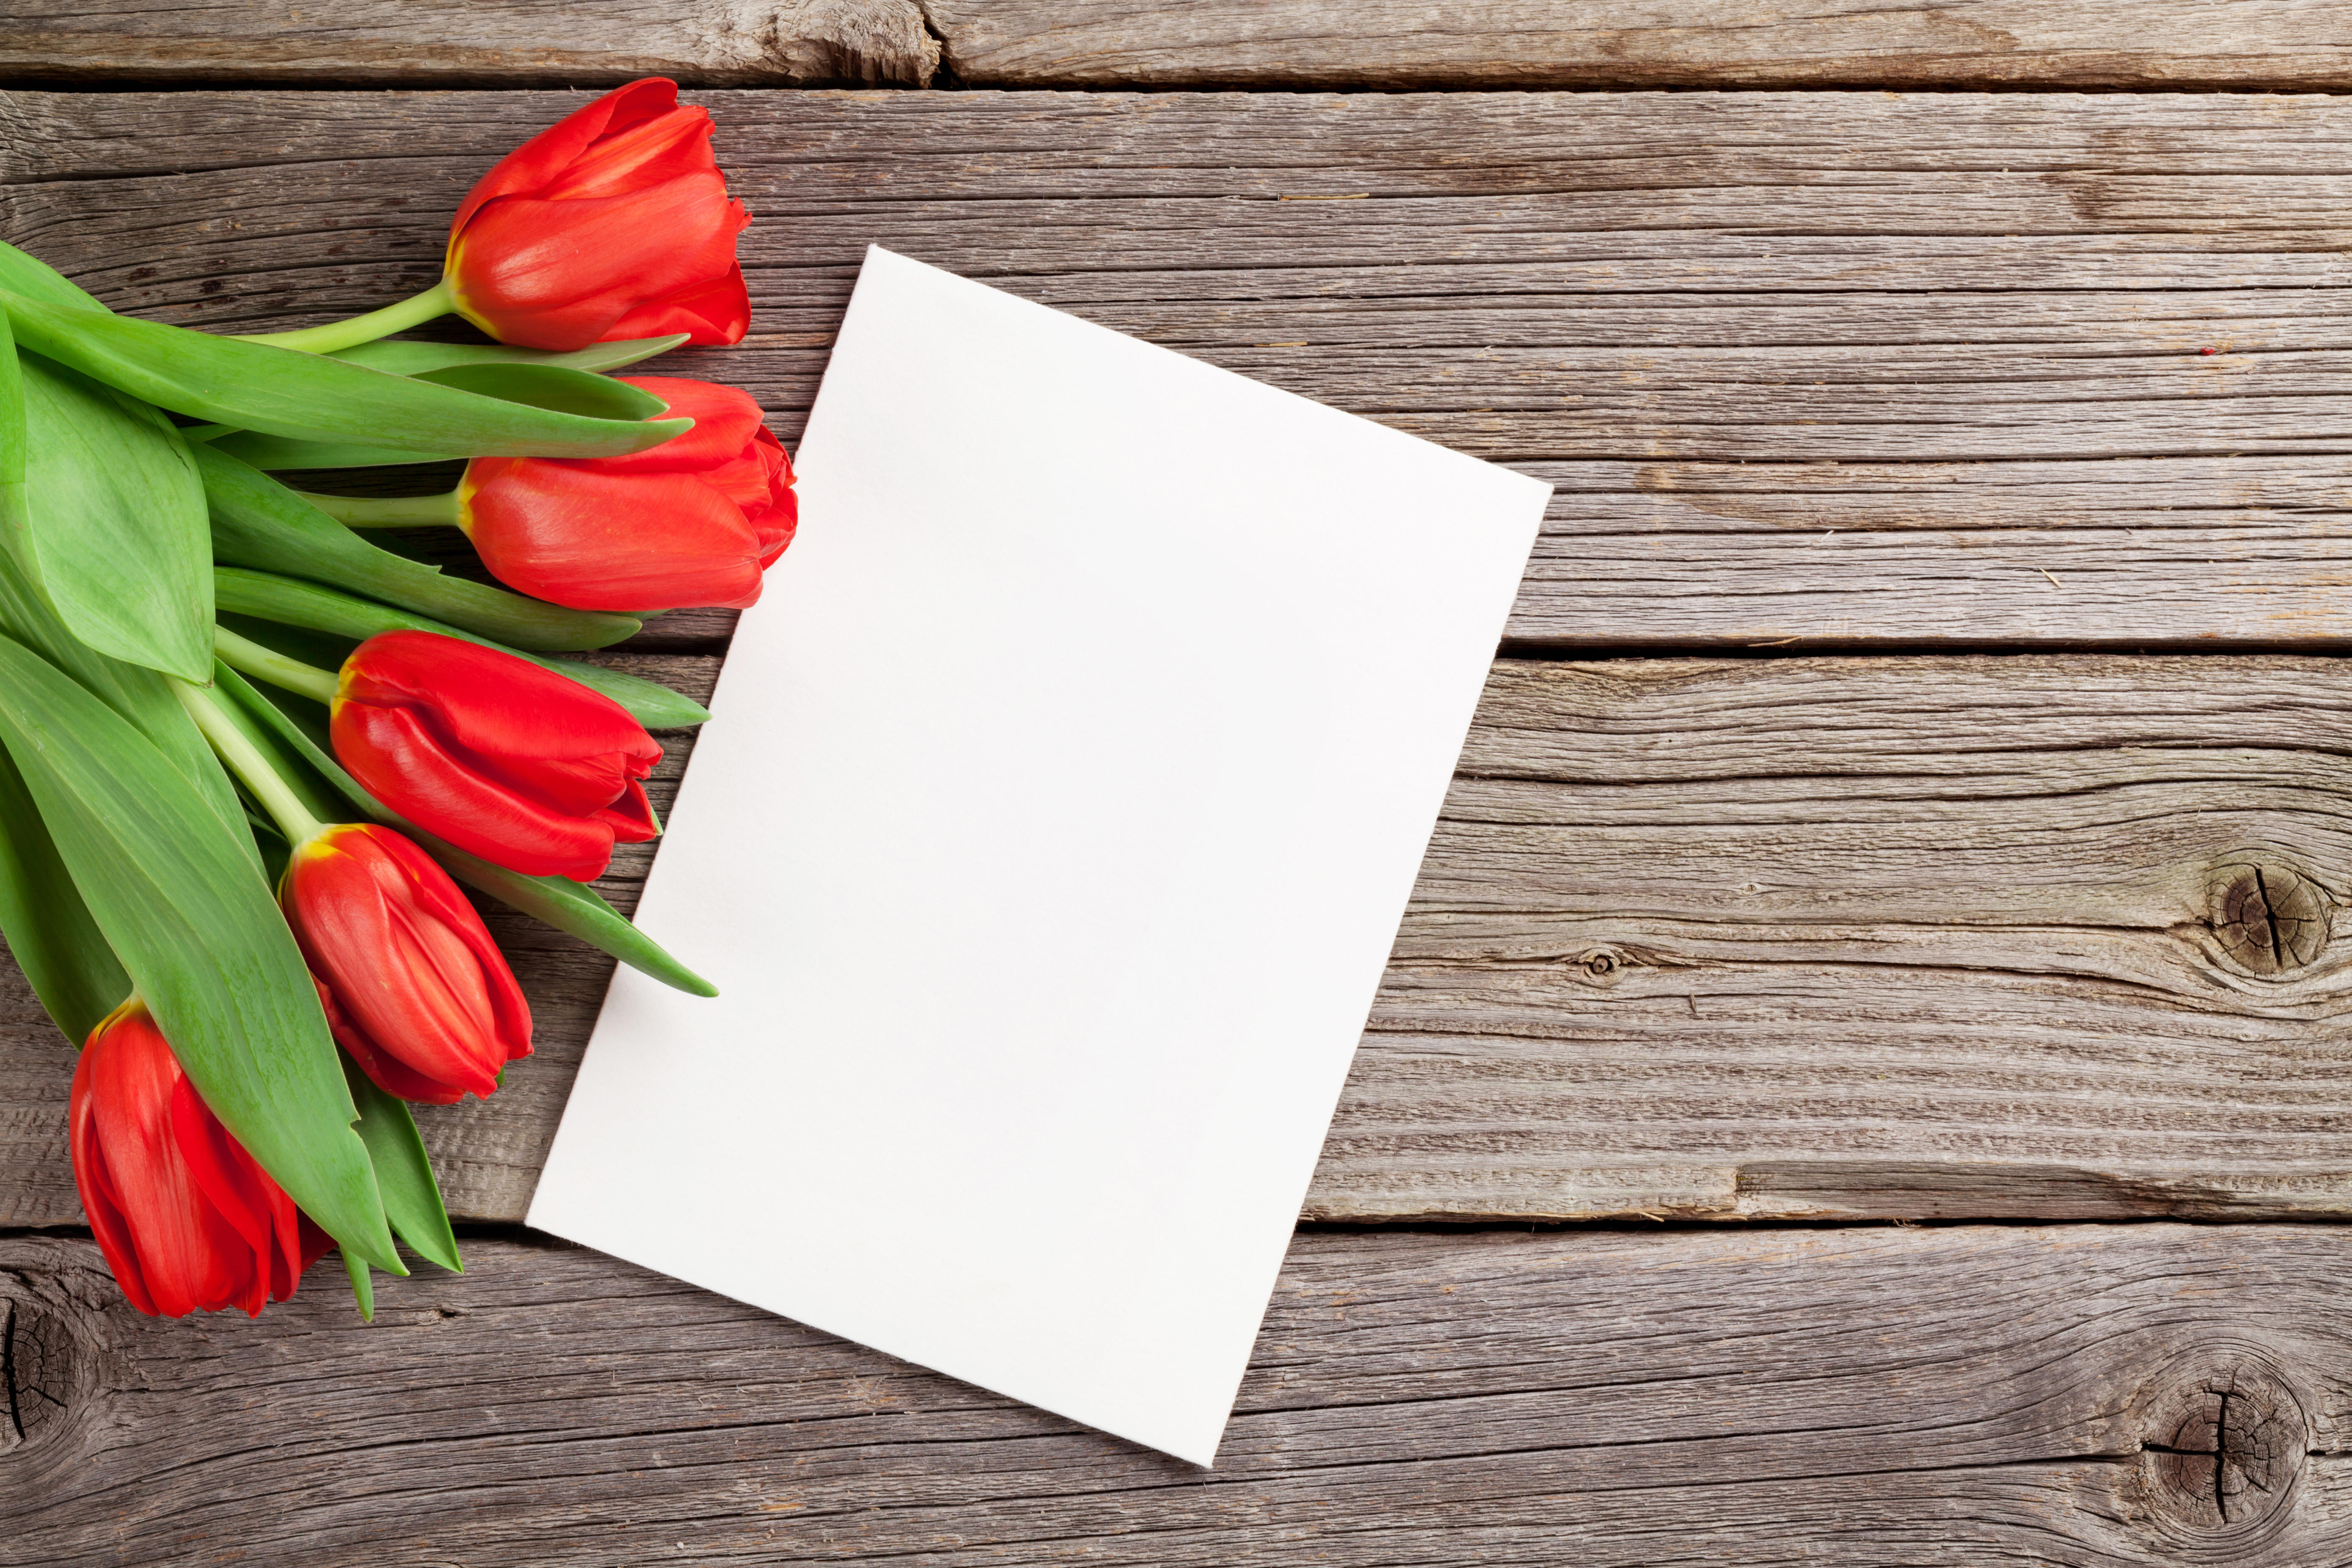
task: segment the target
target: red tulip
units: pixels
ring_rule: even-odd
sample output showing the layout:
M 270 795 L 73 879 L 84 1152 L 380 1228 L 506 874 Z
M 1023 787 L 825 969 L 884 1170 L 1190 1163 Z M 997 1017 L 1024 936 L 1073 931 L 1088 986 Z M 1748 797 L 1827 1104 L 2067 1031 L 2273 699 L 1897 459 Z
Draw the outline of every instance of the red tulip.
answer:
M 73 1075 L 69 1104 L 69 1141 L 77 1187 L 100 1248 L 127 1299 L 143 1314 L 170 1317 L 236 1307 L 257 1316 L 265 1301 L 289 1299 L 304 1270 L 332 1244 L 223 1126 L 196 1093 L 143 1004 L 133 998 L 100 1023 L 89 1038 Z
M 452 225 L 444 273 L 457 309 L 501 342 L 568 351 L 600 341 L 686 332 L 696 344 L 736 343 L 749 326 L 749 298 L 735 252 L 736 237 L 750 220 L 741 203 L 730 200 L 709 144 L 712 128 L 707 110 L 677 104 L 675 82 L 648 78 L 608 93 L 524 143 L 493 167 L 461 203 Z
M 345 661 L 331 711 L 331 736 L 337 757 L 368 790 L 420 828 L 479 858 L 520 873 L 591 881 L 606 868 L 614 842 L 648 841 L 660 831 L 641 782 L 663 750 L 619 703 L 511 653 L 437 633 L 401 631 L 371 637 Z
M 402 1100 L 451 1104 L 468 1092 L 488 1097 L 506 1062 L 530 1054 L 529 1005 L 479 916 L 446 873 L 404 835 L 373 823 L 329 826 L 294 850 L 281 888 L 281 904 L 316 981 L 335 1038 L 377 1085 Z
M 644 452 L 618 457 L 580 460 L 499 457 L 473 459 L 457 491 L 458 517 L 494 577 L 522 592 L 578 610 L 657 611 L 690 605 L 749 606 L 760 597 L 762 572 L 792 541 L 798 519 L 791 464 L 750 395 L 732 388 L 676 377 L 621 378 L 665 401 L 669 413 L 693 418 L 691 431 Z

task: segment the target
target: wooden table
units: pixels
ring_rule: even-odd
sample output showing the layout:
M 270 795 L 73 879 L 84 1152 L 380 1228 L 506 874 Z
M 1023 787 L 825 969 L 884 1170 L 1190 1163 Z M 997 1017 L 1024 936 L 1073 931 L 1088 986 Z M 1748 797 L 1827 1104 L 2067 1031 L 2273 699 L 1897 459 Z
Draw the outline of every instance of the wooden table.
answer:
M 540 1020 L 539 1051 L 493 1102 L 424 1115 L 471 1269 L 383 1283 L 371 1328 L 328 1275 L 265 1316 L 153 1323 L 124 1307 L 81 1226 L 64 1146 L 68 1052 L 11 970 L 0 990 L 0 1564 L 890 1563 L 915 1564 L 2272 1563 L 2352 1562 L 2352 1183 L 2351 922 L 2352 586 L 2352 6 L 2318 0 L 1823 1 L 1752 16 L 1699 0 L 730 0 L 49 7 L 0 0 L 0 231 L 135 314 L 226 331 L 287 327 L 371 307 L 431 278 L 450 205 L 497 153 L 603 85 L 658 70 L 697 85 L 749 206 L 754 336 L 680 367 L 749 386 L 795 439 L 865 244 L 888 246 L 1533 474 L 1559 488 L 1215 1471 L 1195 1469 L 522 1228 L 519 1222 L 610 966 L 570 939 L 500 918 Z M 728 616 L 673 615 L 612 659 L 701 693 L 725 651 Z M 625 907 L 650 857 L 625 853 L 605 887 Z

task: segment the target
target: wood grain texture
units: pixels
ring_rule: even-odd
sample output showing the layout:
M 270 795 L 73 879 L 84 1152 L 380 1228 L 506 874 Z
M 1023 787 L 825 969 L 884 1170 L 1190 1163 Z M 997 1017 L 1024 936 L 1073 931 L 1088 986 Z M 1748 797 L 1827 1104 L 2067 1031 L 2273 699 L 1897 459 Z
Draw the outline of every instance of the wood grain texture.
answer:
M 1294 1245 L 1214 1470 L 1204 1471 L 590 1252 L 476 1239 L 467 1274 L 383 1282 L 377 1324 L 359 1326 L 329 1270 L 264 1316 L 156 1323 L 124 1308 L 87 1241 L 0 1240 L 0 1322 L 11 1322 L 21 1432 L 0 1419 L 0 1563 L 15 1568 L 146 1568 L 208 1562 L 596 1564 L 910 1562 L 942 1568 L 1075 1560 L 1108 1565 L 1512 1563 L 1601 1568 L 1713 1563 L 2312 1567 L 2352 1553 L 2347 1327 L 2335 1303 L 2352 1279 L 2338 1230 L 2158 1226 L 1706 1234 L 1306 1234 Z
M 253 0 L 191 5 L 137 0 L 74 5 L 55 0 L 5 0 L 0 16 L 0 78 L 112 86 L 126 82 L 291 82 L 340 87 L 454 83 L 556 86 L 610 85 L 657 74 L 693 84 L 790 84 L 831 80 L 929 85 L 940 61 L 940 47 L 917 0 Z
M 679 356 L 668 367 L 749 384 L 792 437 L 804 416 L 864 246 L 873 241 L 1550 480 L 1559 490 L 1509 632 L 1523 643 L 1581 650 L 1948 648 L 2282 649 L 2352 647 L 2352 321 L 2343 299 L 2352 103 L 2317 97 L 1586 94 L 1428 96 L 714 93 L 723 155 L 758 218 L 744 238 L 759 329 L 741 349 Z M 569 94 L 16 94 L 0 97 L 0 229 L 131 312 L 226 330 L 293 325 L 374 306 L 433 277 L 449 207 L 500 151 L 580 100 Z M 724 624 L 686 616 L 657 631 L 670 647 L 709 647 Z
M 0 35 L 0 76 L 31 81 L 302 81 L 335 85 L 608 83 L 655 71 L 702 85 L 854 80 L 928 86 L 942 63 L 963 84 L 1001 87 L 1506 88 L 1798 87 L 2200 88 L 2340 89 L 2352 76 L 2352 51 L 2335 0 L 2078 0 L 2061 7 L 2014 0 L 1817 0 L 1768 6 L 1703 0 L 1602 0 L 1569 6 L 1528 0 L 696 0 L 681 6 L 623 0 L 554 5 L 548 0 L 359 0 L 330 8 L 299 0 L 191 6 L 157 0 L 14 0 Z
M 2352 753 L 2352 674 L 2327 659 L 2051 656 L 1499 663 L 1491 679 L 1307 1202 L 1313 1219 L 1675 1218 L 1695 1219 L 2240 1217 L 2352 1214 L 2352 1100 L 2344 1024 L 2352 1014 L 2352 852 L 2343 757 Z M 455 1212 L 471 1220 L 520 1220 L 611 967 L 576 942 L 492 910 L 538 1018 L 538 1052 L 491 1102 L 418 1112 Z M 78 1218 L 64 1140 L 66 1053 L 12 972 L 0 994 L 0 1225 L 71 1225 Z M 631 666 L 704 694 L 717 660 L 645 655 Z M 651 856 L 633 847 L 602 885 L 626 909 Z M 666 810 L 688 747 L 677 743 L 651 786 Z
M 1768 5 L 1706 0 L 1607 0 L 1567 5 L 1538 0 L 1205 0 L 1169 6 L 1146 0 L 923 0 L 956 77 L 973 85 L 1024 87 L 1606 88 L 1702 87 L 2292 88 L 2337 89 L 2352 78 L 2352 47 L 2339 6 L 2326 0 L 2076 0 L 2057 6 L 2018 0 L 1813 0 Z

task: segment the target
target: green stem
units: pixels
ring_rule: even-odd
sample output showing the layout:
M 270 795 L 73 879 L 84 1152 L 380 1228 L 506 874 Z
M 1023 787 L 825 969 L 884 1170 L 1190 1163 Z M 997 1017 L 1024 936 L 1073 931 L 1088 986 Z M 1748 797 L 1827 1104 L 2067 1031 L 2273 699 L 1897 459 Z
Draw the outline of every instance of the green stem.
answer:
M 222 700 L 215 690 L 167 676 L 170 686 L 223 761 L 237 776 L 274 820 L 291 845 L 299 846 L 321 831 L 324 825 L 312 816 L 245 734 L 217 706 Z
M 215 632 L 215 652 L 221 660 L 240 673 L 331 706 L 337 695 L 338 678 L 334 674 L 306 664 L 216 625 Z
M 353 528 L 423 526 L 460 526 L 457 491 L 433 496 L 401 497 L 352 497 L 296 492 L 311 506 Z
M 369 342 L 452 312 L 457 307 L 446 277 L 415 297 L 382 308 L 340 321 L 284 332 L 244 336 L 241 340 L 325 355 Z

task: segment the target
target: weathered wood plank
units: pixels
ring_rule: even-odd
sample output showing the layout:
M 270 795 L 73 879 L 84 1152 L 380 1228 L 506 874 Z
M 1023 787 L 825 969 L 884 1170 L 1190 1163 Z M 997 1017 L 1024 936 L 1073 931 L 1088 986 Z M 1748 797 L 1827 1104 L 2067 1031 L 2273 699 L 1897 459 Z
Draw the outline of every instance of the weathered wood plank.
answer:
M 1793 5 L 1729 6 L 1708 0 L 1605 0 L 1570 6 L 1533 0 L 1195 0 L 1175 6 L 1138 0 L 925 0 L 925 11 L 945 40 L 948 68 L 970 84 L 1013 87 L 1623 88 L 1633 87 L 2207 87 L 2340 89 L 2352 76 L 2352 56 L 2335 6 L 2301 0 L 2238 0 L 2216 5 L 2180 0 L 2076 0 L 2058 7 L 2017 0 L 1808 0 Z
M 295 82 L 338 87 L 459 84 L 574 87 L 661 75 L 700 85 L 859 81 L 929 85 L 940 63 L 940 45 L 917 0 L 603 0 L 585 5 L 539 0 L 366 0 L 323 8 L 313 0 L 239 0 L 232 5 L 194 5 L 117 0 L 98 5 L 12 7 L 0 39 L 0 78 L 113 85 L 128 82 Z
M 725 155 L 759 218 L 745 238 L 760 329 L 741 350 L 681 357 L 682 367 L 750 384 L 790 436 L 804 416 L 863 245 L 875 241 L 1552 480 L 1561 490 L 1510 629 L 1513 638 L 1556 647 L 1642 652 L 1796 641 L 1799 647 L 2339 648 L 2352 643 L 2352 427 L 2344 421 L 2352 339 L 2342 295 L 2352 104 L 2326 98 L 1590 95 L 1279 96 L 715 94 Z M 448 206 L 499 150 L 578 99 L 561 94 L 252 94 L 0 96 L 0 233 L 56 260 L 117 306 L 159 319 L 239 331 L 360 309 L 430 278 Z M 715 623 L 687 616 L 656 632 L 668 646 L 708 646 Z
M 2352 995 L 2340 869 L 2352 852 L 2340 816 L 2352 690 L 2332 661 L 2012 658 L 1498 664 L 1423 874 L 1309 1205 L 1316 1215 L 1665 1213 L 1704 1218 L 2339 1212 L 2352 1197 L 2352 1145 L 2342 1144 L 2342 1022 Z M 2257 936 L 2245 925 L 2250 893 L 2283 916 Z
M 124 1308 L 86 1241 L 0 1241 L 0 1321 L 14 1349 L 16 1421 L 0 1420 L 0 1563 L 124 1568 L 213 1561 L 548 1563 L 917 1562 L 940 1568 L 1076 1558 L 1105 1564 L 1575 1564 L 2057 1563 L 2102 1568 L 2200 1562 L 2303 1568 L 2352 1552 L 2347 1469 L 2347 1250 L 2333 1228 L 2155 1226 L 1705 1234 L 1306 1234 L 1294 1245 L 1215 1471 L 1203 1471 L 611 1260 L 559 1247 L 474 1240 L 467 1274 L 382 1282 L 378 1324 L 360 1327 L 329 1271 L 263 1318 L 156 1323 Z
M 1660 1217 L 1706 1218 L 2253 1217 L 2352 1213 L 2352 1105 L 2342 1028 L 2352 1009 L 2352 846 L 2341 758 L 2352 750 L 2352 675 L 2332 659 L 2070 657 L 1502 663 L 1496 668 L 1327 1146 L 1307 1212 L 1323 1219 Z M 475 1219 L 520 1219 L 610 968 L 574 941 L 493 912 L 538 1013 L 539 1051 L 490 1103 L 419 1113 L 457 1212 Z M 0 1224 L 72 1224 L 78 1217 L 64 1146 L 64 1054 L 12 973 L 0 1005 Z M 635 665 L 705 691 L 717 661 L 661 657 Z M 627 908 L 649 855 L 630 849 L 604 885 Z M 666 808 L 686 747 L 677 745 L 654 786 Z
M 357 0 L 328 15 L 293 0 L 191 8 L 152 0 L 117 0 L 19 17 L 0 39 L 0 76 L 28 81 L 304 81 L 341 86 L 450 83 L 570 86 L 660 72 L 702 85 L 856 80 L 928 85 L 941 64 L 965 85 L 1009 87 L 1502 88 L 1811 87 L 2201 88 L 2341 89 L 2352 63 L 2336 6 L 2313 0 L 2082 0 L 2058 8 L 2021 0 L 1810 0 L 1802 5 L 1732 8 L 1703 0 L 1604 0 L 1567 7 L 1534 0 L 1191 0 L 1173 5 L 1140 0 L 698 0 L 684 7 L 621 0 L 557 5 L 535 0 Z

